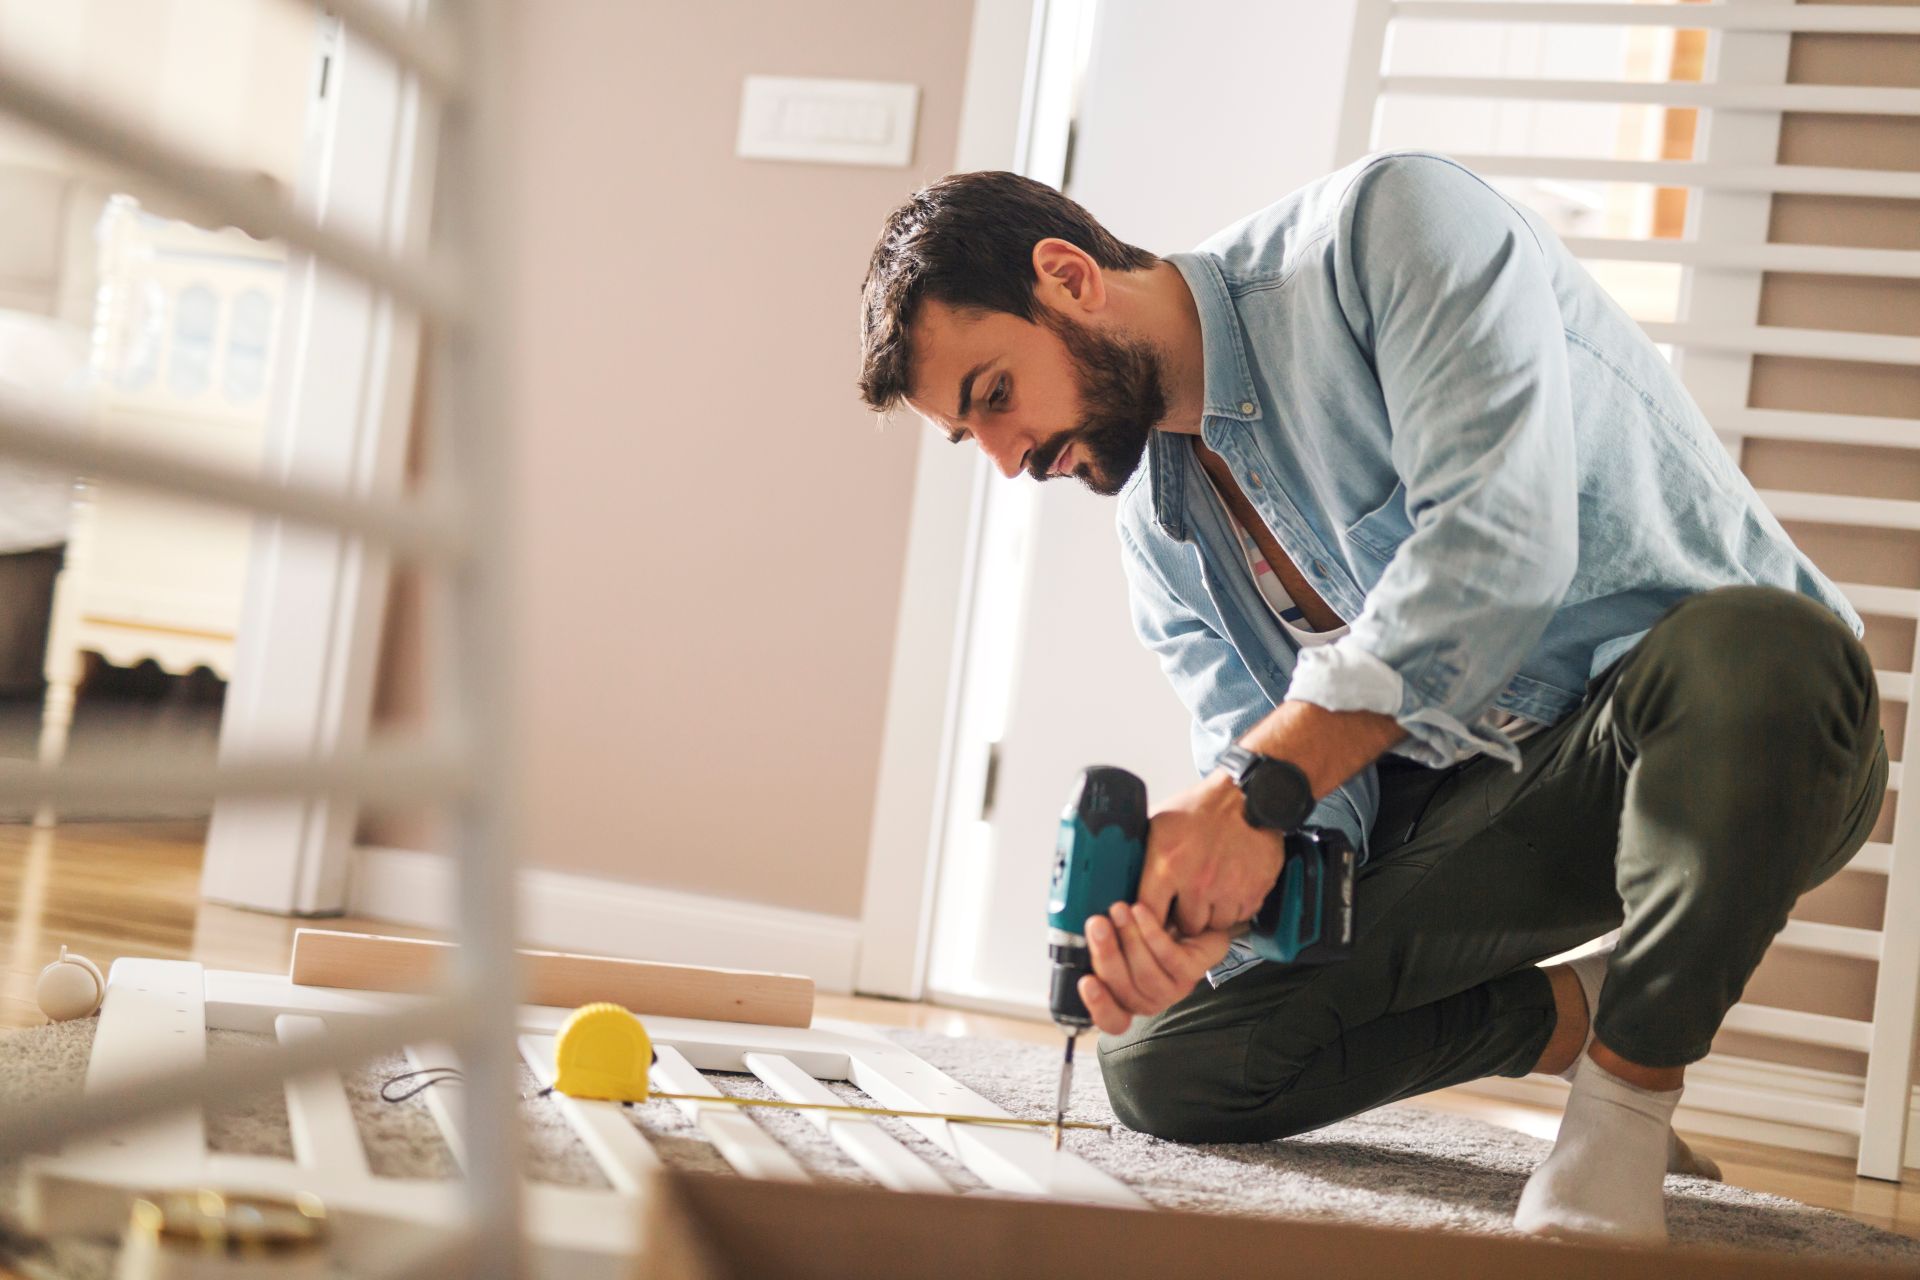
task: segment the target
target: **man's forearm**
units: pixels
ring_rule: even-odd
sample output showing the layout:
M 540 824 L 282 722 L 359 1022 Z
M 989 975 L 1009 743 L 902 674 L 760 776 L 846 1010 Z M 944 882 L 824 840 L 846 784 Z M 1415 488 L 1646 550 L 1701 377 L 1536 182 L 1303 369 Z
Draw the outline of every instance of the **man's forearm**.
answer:
M 1283 702 L 1242 737 L 1240 743 L 1253 752 L 1290 761 L 1305 773 L 1315 798 L 1322 798 L 1404 738 L 1407 732 L 1391 717 L 1367 711 L 1330 711 L 1308 702 L 1290 701 Z

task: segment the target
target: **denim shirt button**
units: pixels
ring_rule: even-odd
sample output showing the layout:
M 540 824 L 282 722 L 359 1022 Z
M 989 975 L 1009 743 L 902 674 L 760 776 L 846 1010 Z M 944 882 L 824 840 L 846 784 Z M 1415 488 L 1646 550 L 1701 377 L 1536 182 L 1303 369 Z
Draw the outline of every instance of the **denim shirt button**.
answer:
M 1255 412 L 1256 407 L 1254 403 L 1250 402 L 1242 402 L 1239 408 L 1241 413 L 1250 415 Z
M 1261 475 L 1257 472 L 1251 472 L 1249 477 L 1251 484 L 1254 488 L 1261 488 Z
M 1326 576 L 1326 569 L 1322 561 L 1314 560 L 1311 567 L 1316 575 L 1322 577 Z

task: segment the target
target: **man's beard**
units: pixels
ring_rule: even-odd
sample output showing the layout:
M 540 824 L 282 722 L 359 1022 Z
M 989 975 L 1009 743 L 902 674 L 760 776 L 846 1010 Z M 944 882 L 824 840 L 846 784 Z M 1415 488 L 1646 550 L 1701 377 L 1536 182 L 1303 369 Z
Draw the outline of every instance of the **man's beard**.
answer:
M 1036 479 L 1044 479 L 1064 449 L 1078 442 L 1086 459 L 1072 473 L 1094 492 L 1103 496 L 1118 495 L 1141 462 L 1154 425 L 1167 415 L 1167 399 L 1161 356 L 1151 344 L 1139 339 L 1114 335 L 1082 325 L 1043 307 L 1042 322 L 1061 339 L 1075 365 L 1082 413 L 1080 426 L 1058 436 L 1036 455 L 1028 468 Z

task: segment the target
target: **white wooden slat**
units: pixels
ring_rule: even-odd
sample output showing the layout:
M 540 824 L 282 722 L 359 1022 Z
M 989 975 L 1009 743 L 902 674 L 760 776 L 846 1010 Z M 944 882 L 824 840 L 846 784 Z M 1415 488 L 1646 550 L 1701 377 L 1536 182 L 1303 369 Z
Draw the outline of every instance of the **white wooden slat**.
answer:
M 1887 874 L 1891 871 L 1893 846 L 1887 842 L 1867 842 L 1848 864 L 1848 869 L 1869 874 Z
M 1904 768 L 1903 761 L 1895 760 L 1890 762 L 1888 767 L 1887 790 L 1895 792 L 1901 790 L 1903 783 Z M 1894 843 L 1898 844 L 1897 835 Z
M 419 1093 L 456 1162 L 464 1168 L 467 1162 L 465 1138 L 461 1104 L 462 1085 L 459 1078 L 449 1078 Z M 452 1050 L 443 1044 L 425 1044 L 405 1048 L 405 1057 L 412 1070 L 450 1067 L 460 1070 L 460 1062 Z
M 1740 1003 L 1730 1009 L 1722 1024 L 1722 1029 L 1862 1052 L 1868 1052 L 1872 1022 Z
M 1883 936 L 1881 931 L 1796 920 L 1789 920 L 1773 940 L 1774 945 L 1826 954 L 1876 960 L 1881 957 Z
M 1912 619 L 1920 619 L 1920 590 L 1889 587 L 1872 584 L 1844 582 L 1835 584 L 1858 612 L 1871 615 Z
M 1609 181 L 1714 190 L 1891 198 L 1920 198 L 1920 173 L 1897 171 L 1759 163 L 1664 160 L 1645 161 L 1480 153 L 1455 153 L 1451 158 L 1482 175 L 1574 181 Z
M 1383 93 L 1427 97 L 1644 104 L 1729 111 L 1800 112 L 1902 116 L 1920 115 L 1920 89 L 1792 84 L 1746 85 L 1676 81 L 1612 81 L 1388 74 L 1382 77 Z
M 551 1097 L 615 1190 L 637 1195 L 650 1172 L 662 1166 L 659 1157 L 621 1103 L 610 1101 L 574 1098 L 556 1092 Z M 522 1056 L 543 1087 L 552 1088 L 555 1076 L 554 1038 L 550 1036 L 522 1036 L 519 1041 Z
M 1769 510 L 1780 520 L 1859 527 L 1920 530 L 1920 501 L 1912 501 L 1802 492 L 1793 492 L 1767 489 L 1757 491 Z
M 1771 1090 L 1751 1088 L 1715 1082 L 1689 1082 L 1685 1096 L 1685 1105 L 1695 1109 L 1761 1117 L 1790 1115 L 1794 1124 L 1841 1133 L 1863 1134 L 1862 1107 L 1808 1097 L 1800 1093 L 1788 1094 Z
M 674 1104 L 702 1131 L 723 1158 L 744 1176 L 781 1181 L 807 1181 L 807 1175 L 795 1159 L 769 1133 L 739 1108 L 721 1104 L 679 1101 Z M 673 1046 L 656 1042 L 656 1059 L 650 1076 L 655 1086 L 663 1091 L 702 1095 L 717 1095 L 724 1092 L 710 1083 Z
M 287 1079 L 283 1084 L 295 1161 L 307 1168 L 323 1168 L 345 1177 L 356 1173 L 364 1178 L 371 1175 L 344 1083 L 338 1070 Z M 314 1016 L 289 1014 L 276 1018 L 276 1035 L 280 1042 L 289 1044 L 320 1039 L 327 1035 L 324 1021 Z
M 134 187 L 158 189 L 205 217 L 242 228 L 258 238 L 278 238 L 397 298 L 424 315 L 455 326 L 462 322 L 459 294 L 445 269 L 400 260 L 376 243 L 319 222 L 287 198 L 240 173 L 213 166 L 146 125 L 94 105 L 91 101 L 63 91 L 17 56 L 0 57 L 0 110 L 106 161 L 135 180 Z
M 1891 671 L 1876 671 L 1876 677 L 1881 698 L 1886 702 L 1910 702 L 1913 682 L 1912 673 Z
M 1896 810 L 1887 861 L 1888 878 L 1883 918 L 1885 931 L 1876 979 L 1873 1026 L 1862 1105 L 1863 1124 L 1856 1171 L 1863 1176 L 1899 1182 L 1905 1167 L 1913 1080 L 1913 1047 L 1920 1024 L 1920 855 L 1920 804 L 1900 804 Z M 1898 762 L 1890 767 L 1890 787 L 1899 776 L 1905 759 L 1920 759 L 1920 715 L 1907 714 Z M 1915 671 L 1920 673 L 1920 650 L 1914 654 Z
M 1504 0 L 1398 0 L 1389 7 L 1394 18 L 1457 21 L 1643 26 L 1760 32 L 1825 32 L 1867 34 L 1920 34 L 1920 14 L 1909 8 L 1856 5 L 1812 6 L 1785 2 L 1754 4 L 1535 3 Z
M 801 1113 L 835 1141 L 847 1155 L 885 1187 L 897 1190 L 940 1194 L 952 1191 L 950 1185 L 927 1163 L 875 1123 L 863 1117 L 819 1111 Z M 843 1101 L 812 1076 L 787 1059 L 776 1055 L 748 1054 L 745 1060 L 749 1069 L 783 1099 L 796 1102 L 833 1105 Z
M 106 439 L 90 422 L 7 396 L 0 400 L 0 454 L 146 490 L 187 496 L 222 506 L 278 516 L 291 522 L 354 533 L 401 556 L 439 563 L 458 561 L 467 543 L 453 516 L 415 501 L 345 495 L 306 484 L 266 480 L 228 466 L 197 460 L 176 450 L 130 438 Z
M 203 971 L 198 963 L 125 957 L 113 962 L 88 1061 L 84 1090 L 90 1095 L 125 1087 L 152 1075 L 204 1066 L 206 1059 Z M 68 1153 L 82 1157 L 97 1156 L 192 1168 L 206 1156 L 204 1112 L 199 1106 L 188 1106 L 87 1142 L 69 1144 Z
M 943 1147 L 995 1189 L 1068 1201 L 1140 1208 L 1147 1204 L 1136 1192 L 1068 1150 L 1053 1151 L 1048 1133 L 1040 1128 L 1019 1129 L 911 1119 L 908 1124 Z M 910 1053 L 876 1037 L 850 1054 L 853 1083 L 885 1107 L 1002 1117 L 1008 1113 Z
M 1761 325 L 1721 325 L 1694 323 L 1641 321 L 1641 327 L 1655 343 L 1757 354 L 1845 361 L 1910 365 L 1920 365 L 1920 338 L 1893 335 Z
M 1702 412 L 1715 429 L 1740 436 L 1889 448 L 1920 448 L 1920 420 L 1835 413 L 1822 413 L 1748 408 L 1717 404 L 1702 404 Z
M 1342 166 L 1352 163 L 1374 149 L 1375 110 L 1384 69 L 1387 30 L 1391 19 L 1390 6 L 1380 0 L 1363 0 L 1355 8 L 1340 122 L 1336 139 L 1336 163 Z
M 220 796 L 328 796 L 374 804 L 415 806 L 464 794 L 469 784 L 468 752 L 455 745 L 393 731 L 355 750 L 327 758 L 256 755 L 207 766 L 189 760 L 155 759 L 152 752 L 136 748 L 100 753 L 83 762 L 46 766 L 30 761 L 0 760 L 0 801 L 51 803 L 58 808 L 83 807 L 100 812 L 139 812 L 156 801 L 210 800 Z
M 1820 274 L 1858 275 L 1879 278 L 1920 278 L 1920 251 L 1871 249 L 1781 243 L 1739 244 L 1672 239 L 1570 236 L 1561 238 L 1568 249 L 1583 259 L 1657 262 L 1741 270 Z

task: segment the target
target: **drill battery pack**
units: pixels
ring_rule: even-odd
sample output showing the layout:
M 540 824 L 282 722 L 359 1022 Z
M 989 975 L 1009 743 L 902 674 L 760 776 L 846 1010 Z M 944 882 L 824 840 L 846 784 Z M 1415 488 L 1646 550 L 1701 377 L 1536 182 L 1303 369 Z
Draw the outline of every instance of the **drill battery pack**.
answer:
M 1322 964 L 1340 961 L 1350 955 L 1354 936 L 1354 887 L 1358 864 L 1355 852 L 1344 834 L 1334 829 L 1305 827 L 1285 835 L 1286 856 L 1280 878 L 1252 922 L 1252 932 L 1245 940 L 1261 957 L 1293 964 Z

